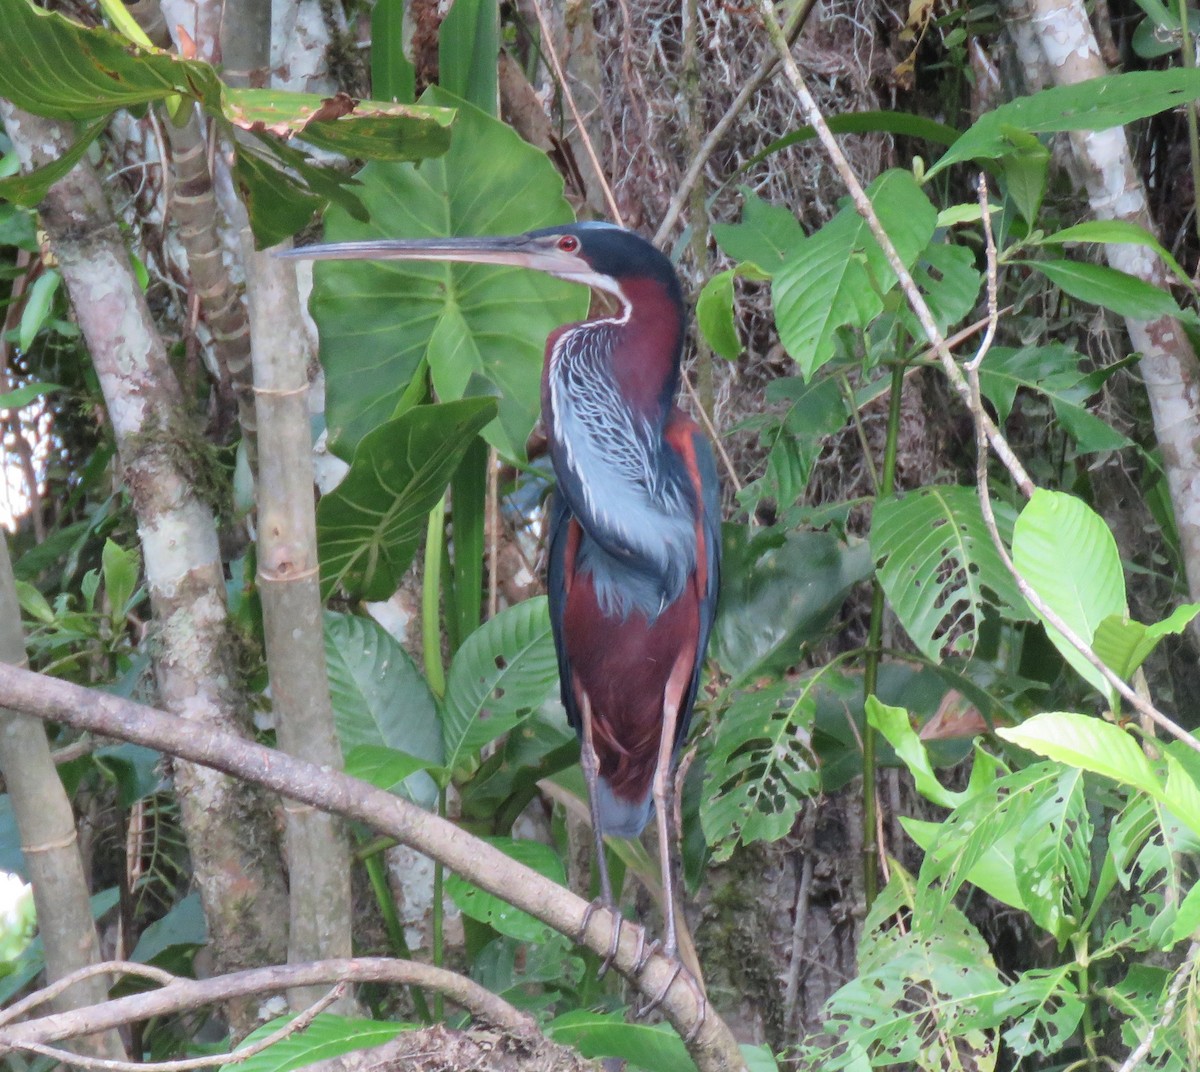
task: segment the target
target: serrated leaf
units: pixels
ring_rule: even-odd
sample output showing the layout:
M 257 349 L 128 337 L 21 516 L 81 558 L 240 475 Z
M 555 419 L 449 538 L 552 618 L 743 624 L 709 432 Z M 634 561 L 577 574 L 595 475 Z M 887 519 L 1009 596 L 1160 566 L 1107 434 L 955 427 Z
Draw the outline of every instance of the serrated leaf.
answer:
M 849 204 L 819 231 L 795 244 L 789 257 L 775 274 L 772 296 L 780 339 L 807 378 L 834 356 L 836 330 L 846 326 L 863 328 L 883 310 L 882 297 L 895 285 L 895 275 L 865 222 Z M 867 189 L 875 210 L 905 265 L 910 268 L 935 233 L 937 213 L 909 171 L 892 170 L 884 173 Z
M 987 112 L 957 140 L 927 173 L 929 179 L 951 164 L 966 160 L 999 158 L 1011 149 L 1005 128 L 1016 128 L 1033 134 L 1072 130 L 1100 130 L 1123 125 L 1164 111 L 1200 97 L 1200 71 L 1176 68 L 1164 71 L 1123 73 L 1050 88 L 1009 102 Z
M 336 727 L 343 754 L 350 756 L 363 747 L 395 749 L 434 766 L 442 764 L 444 752 L 441 724 L 436 702 L 411 657 L 388 632 L 372 619 L 327 611 L 323 621 L 329 685 Z M 426 805 L 436 797 L 431 779 L 423 776 L 412 780 L 407 787 L 408 794 Z
M 1180 605 L 1167 619 L 1148 626 L 1124 616 L 1111 615 L 1102 620 L 1096 629 L 1092 644 L 1094 651 L 1118 676 L 1128 679 L 1166 635 L 1179 635 L 1200 611 L 1200 603 Z
M 482 747 L 515 727 L 545 702 L 558 681 L 558 666 L 552 638 L 547 600 L 538 596 L 504 610 L 467 637 L 455 655 L 448 674 L 444 708 L 444 728 L 447 768 L 453 772 L 472 764 Z
M 553 933 L 546 924 L 498 897 L 479 888 L 457 874 L 451 873 L 446 876 L 446 891 L 460 911 L 472 919 L 489 925 L 501 934 L 526 942 L 538 943 L 547 941 Z M 553 848 L 540 842 L 502 837 L 492 837 L 484 840 L 510 857 L 560 885 L 565 885 L 565 871 L 561 860 Z
M 814 676 L 795 697 L 790 682 L 778 682 L 757 691 L 741 694 L 725 709 L 717 726 L 717 738 L 706 769 L 705 790 L 699 811 L 703 830 L 716 862 L 726 861 L 739 844 L 778 840 L 793 828 L 797 815 L 807 799 L 819 789 L 820 781 L 810 739 L 816 704 L 811 692 Z
M 441 498 L 473 438 L 496 413 L 492 399 L 476 398 L 442 404 L 415 407 L 371 432 L 361 441 L 348 474 L 334 490 L 322 498 L 317 509 L 318 538 L 323 594 L 327 597 L 339 584 L 352 596 L 367 600 L 384 600 L 394 593 L 411 562 L 427 527 L 428 514 Z
M 1013 534 L 1013 560 L 1018 571 L 1035 592 L 1083 641 L 1090 643 L 1101 621 L 1112 615 L 1123 616 L 1127 613 L 1125 586 L 1118 549 L 1109 526 L 1082 501 L 1067 494 L 1037 489 L 1018 517 Z M 1048 636 L 1071 666 L 1106 697 L 1111 691 L 1103 676 L 1057 629 L 1043 621 Z
M 605 1012 L 577 1009 L 558 1016 L 543 1027 L 544 1034 L 551 1040 L 577 1049 L 587 1058 L 613 1057 L 622 1058 L 638 1068 L 651 1069 L 655 1072 L 695 1072 L 695 1066 L 679 1036 L 664 1024 L 627 1023 L 622 1012 Z
M 985 603 L 1004 609 L 1011 617 L 1024 618 L 1029 613 L 1012 577 L 1004 565 L 988 533 L 974 489 L 958 486 L 935 486 L 877 503 L 871 527 L 871 551 L 878 564 L 877 575 L 895 613 L 920 651 L 936 662 L 947 649 L 956 654 L 971 654 L 976 646 Z M 1007 529 L 1008 521 L 1000 504 L 996 504 L 997 516 Z
M 523 458 L 525 441 L 538 414 L 545 339 L 554 328 L 587 315 L 587 289 L 530 271 L 474 265 L 333 261 L 316 265 L 312 309 L 319 328 L 328 386 L 327 418 L 332 448 L 346 459 L 367 433 L 391 417 L 424 357 L 441 401 L 486 394 L 497 396 L 498 418 L 484 434 L 507 458 Z M 386 220 L 391 234 L 413 237 L 512 234 L 571 220 L 570 207 L 562 196 L 562 180 L 544 153 L 523 142 L 512 129 L 435 87 L 424 95 L 421 103 L 458 108 L 454 139 L 446 155 L 419 165 L 375 163 L 362 170 L 356 190 L 373 221 Z M 326 214 L 326 239 L 337 242 L 377 237 L 376 224 L 360 224 L 336 206 Z
M 1122 316 L 1138 320 L 1151 320 L 1164 316 L 1181 318 L 1184 314 L 1168 292 L 1127 273 L 1107 266 L 1065 260 L 1013 261 L 1039 271 L 1071 297 L 1112 310 Z
M 721 250 L 734 261 L 753 263 L 770 275 L 774 273 L 790 255 L 795 245 L 805 238 L 804 232 L 792 212 L 784 206 L 773 204 L 762 199 L 747 186 L 739 186 L 743 201 L 742 221 L 737 224 L 713 223 L 712 228 L 713 236 Z

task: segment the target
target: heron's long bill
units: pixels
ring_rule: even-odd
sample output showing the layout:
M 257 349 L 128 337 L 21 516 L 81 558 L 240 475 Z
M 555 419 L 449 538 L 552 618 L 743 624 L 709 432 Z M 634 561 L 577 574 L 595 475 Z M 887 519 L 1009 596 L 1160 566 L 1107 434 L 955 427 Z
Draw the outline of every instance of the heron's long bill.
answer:
M 384 239 L 311 245 L 278 252 L 277 256 L 294 259 L 331 260 L 393 260 L 464 263 L 521 267 L 561 276 L 576 276 L 590 272 L 589 266 L 576 254 L 559 249 L 557 243 L 560 235 L 535 235 L 417 239 Z

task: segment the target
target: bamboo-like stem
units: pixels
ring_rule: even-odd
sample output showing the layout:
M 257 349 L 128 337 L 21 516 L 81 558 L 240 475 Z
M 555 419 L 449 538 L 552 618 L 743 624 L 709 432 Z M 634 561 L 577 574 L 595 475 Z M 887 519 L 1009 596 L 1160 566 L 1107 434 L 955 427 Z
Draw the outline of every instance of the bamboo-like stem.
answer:
M 252 353 L 257 426 L 261 429 L 257 513 L 257 580 L 262 602 L 267 665 L 279 744 L 286 752 L 335 770 L 343 766 L 327 678 L 313 489 L 314 482 L 308 404 L 307 349 L 293 263 L 256 250 L 247 231 L 243 243 L 252 315 Z M 350 848 L 345 830 L 333 818 L 307 808 L 288 808 L 286 834 L 289 865 L 289 961 L 300 962 L 349 956 L 352 952 Z M 294 1011 L 306 1007 L 321 996 L 316 990 L 291 995 Z M 351 1011 L 343 1002 L 339 1011 Z
M 525 911 L 603 957 L 610 948 L 612 921 L 610 914 L 590 912 L 588 902 L 456 826 L 392 794 L 201 723 L 187 722 L 125 699 L 0 664 L 0 692 L 13 710 L 157 749 L 252 782 L 290 798 L 366 824 L 431 857 L 488 892 Z M 676 964 L 659 954 L 654 955 L 638 970 L 646 945 L 645 930 L 627 921 L 621 926 L 613 966 L 647 999 L 665 992 L 660 1009 L 679 1033 L 687 1038 L 701 1012 L 693 987 L 676 978 Z M 729 1072 L 746 1068 L 737 1043 L 724 1022 L 710 1007 L 696 1037 L 686 1047 L 702 1072 Z
M 379 909 L 383 918 L 393 954 L 405 960 L 411 959 L 411 952 L 407 943 L 403 924 L 396 910 L 395 902 L 388 884 L 382 851 L 368 853 L 363 861 Z M 433 1020 L 423 989 L 414 983 L 408 989 L 418 1016 L 427 1024 Z M 388 838 L 388 846 L 395 843 Z
M 16 821 L 32 889 L 38 929 L 44 948 L 47 979 L 56 981 L 100 960 L 100 947 L 89 902 L 89 886 L 78 844 L 72 806 L 56 770 L 44 728 L 38 721 L 0 707 L 0 770 Z M 6 539 L 0 531 L 0 661 L 17 666 L 27 665 L 19 605 Z M 57 1006 L 63 1010 L 104 1000 L 108 984 L 103 977 L 92 977 L 61 996 Z M 81 1041 L 81 1052 L 116 1060 L 126 1055 L 118 1033 L 110 1030 Z

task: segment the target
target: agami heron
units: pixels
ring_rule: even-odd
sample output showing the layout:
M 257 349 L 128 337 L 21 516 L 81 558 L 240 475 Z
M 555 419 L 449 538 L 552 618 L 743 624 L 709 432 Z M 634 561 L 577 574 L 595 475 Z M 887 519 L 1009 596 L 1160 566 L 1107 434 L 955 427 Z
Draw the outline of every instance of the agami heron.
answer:
M 710 448 L 697 426 L 676 404 L 687 315 L 679 281 L 669 259 L 637 234 L 609 224 L 580 222 L 512 237 L 366 241 L 303 247 L 290 255 L 318 259 L 402 259 L 520 266 L 589 285 L 615 297 L 618 312 L 558 328 L 548 337 L 542 381 L 542 414 L 558 488 L 550 508 L 549 601 L 564 707 L 579 737 L 599 866 L 601 902 L 614 912 L 614 955 L 620 921 L 606 864 L 603 836 L 637 837 L 656 812 L 666 908 L 665 955 L 678 956 L 670 845 L 674 762 L 688 728 L 717 601 L 720 539 L 717 476 Z

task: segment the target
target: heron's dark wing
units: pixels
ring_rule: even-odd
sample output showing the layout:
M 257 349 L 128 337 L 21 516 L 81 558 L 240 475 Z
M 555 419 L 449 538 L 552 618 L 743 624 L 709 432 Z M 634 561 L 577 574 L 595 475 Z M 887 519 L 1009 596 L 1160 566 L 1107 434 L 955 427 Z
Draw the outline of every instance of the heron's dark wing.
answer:
M 574 572 L 579 543 L 578 538 L 572 538 L 571 528 L 574 521 L 565 497 L 556 491 L 552 496 L 548 505 L 549 532 L 547 577 L 548 605 L 559 670 L 562 702 L 567 714 L 569 724 L 579 733 L 582 726 L 580 713 L 574 691 L 573 675 L 567 654 L 563 628 L 568 592 Z

